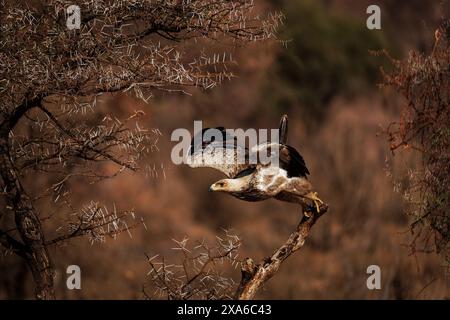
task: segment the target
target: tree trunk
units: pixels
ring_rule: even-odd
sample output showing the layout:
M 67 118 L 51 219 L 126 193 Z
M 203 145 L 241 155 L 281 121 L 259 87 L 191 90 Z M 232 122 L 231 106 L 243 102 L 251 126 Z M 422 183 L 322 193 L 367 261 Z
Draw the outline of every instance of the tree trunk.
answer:
M 54 270 L 47 250 L 45 246 L 33 248 L 30 255 L 26 262 L 31 270 L 35 284 L 35 295 L 37 299 L 44 300 L 51 300 L 55 299 L 54 284 Z
M 54 271 L 45 242 L 44 236 L 39 218 L 30 198 L 26 193 L 20 182 L 18 173 L 10 156 L 9 150 L 8 137 L 0 137 L 0 173 L 5 186 L 5 189 L 8 205 L 14 213 L 16 226 L 24 245 L 26 252 L 21 254 L 25 260 L 32 273 L 36 288 L 35 293 L 37 299 L 54 299 Z

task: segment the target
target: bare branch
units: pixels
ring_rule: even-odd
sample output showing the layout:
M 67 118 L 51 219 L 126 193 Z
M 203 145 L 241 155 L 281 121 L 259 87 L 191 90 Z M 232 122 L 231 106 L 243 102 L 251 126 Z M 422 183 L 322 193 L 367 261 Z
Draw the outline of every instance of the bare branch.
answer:
M 151 258 L 147 256 L 148 262 L 151 268 L 148 274 L 148 282 L 144 289 L 144 295 L 148 298 L 160 298 L 165 296 L 169 299 L 178 299 L 182 300 L 193 299 L 232 299 L 233 292 L 235 291 L 236 284 L 230 276 L 225 276 L 219 268 L 223 266 L 224 262 L 228 262 L 233 267 L 237 267 L 239 263 L 238 256 L 238 251 L 241 244 L 240 237 L 225 229 L 223 238 L 217 237 L 216 245 L 211 247 L 204 241 L 198 242 L 196 245 L 188 246 L 188 237 L 180 241 L 174 240 L 176 247 L 172 248 L 183 256 L 181 264 L 166 264 L 164 260 L 158 261 L 159 254 Z M 150 286 L 153 293 L 148 293 Z
M 271 278 L 277 273 L 283 261 L 303 246 L 309 234 L 312 227 L 321 216 L 327 212 L 329 206 L 322 204 L 318 213 L 312 213 L 311 217 L 303 216 L 295 231 L 290 236 L 287 241 L 272 254 L 272 256 L 266 258 L 257 265 L 255 266 L 251 258 L 247 258 L 242 264 L 241 270 L 242 272 L 242 279 L 238 290 L 236 293 L 236 298 L 242 300 L 248 300 L 253 299 L 259 289 Z

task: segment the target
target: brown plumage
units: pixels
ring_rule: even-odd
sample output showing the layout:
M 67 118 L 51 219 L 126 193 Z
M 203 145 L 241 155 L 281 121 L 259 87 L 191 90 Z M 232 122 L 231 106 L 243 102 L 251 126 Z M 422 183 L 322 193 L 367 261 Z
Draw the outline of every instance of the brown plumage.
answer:
M 323 203 L 318 197 L 307 177 L 309 173 L 303 158 L 293 146 L 287 145 L 287 116 L 283 115 L 280 122 L 280 143 L 265 143 L 256 146 L 249 150 L 244 147 L 236 145 L 234 137 L 228 137 L 223 127 L 214 128 L 222 133 L 222 140 L 213 139 L 209 140 L 196 139 L 198 141 L 202 140 L 201 146 L 195 144 L 193 140 L 189 154 L 188 163 L 191 167 L 211 167 L 224 173 L 229 178 L 217 181 L 210 186 L 210 191 L 229 193 L 237 198 L 247 201 L 260 201 L 272 198 L 282 201 L 297 203 L 301 205 L 305 213 L 315 210 L 319 211 L 320 204 Z M 249 162 L 237 164 L 238 152 L 244 152 L 247 160 L 251 154 L 262 151 L 272 151 L 278 148 L 278 165 L 272 163 L 264 164 L 260 162 L 253 164 Z M 207 129 L 199 133 L 203 136 Z

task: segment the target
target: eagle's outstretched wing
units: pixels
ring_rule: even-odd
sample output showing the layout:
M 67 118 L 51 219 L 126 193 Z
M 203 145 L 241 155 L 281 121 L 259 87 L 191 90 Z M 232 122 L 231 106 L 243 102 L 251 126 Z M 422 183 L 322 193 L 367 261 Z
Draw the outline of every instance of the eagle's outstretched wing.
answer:
M 279 154 L 280 163 L 280 167 L 286 170 L 288 177 L 306 177 L 310 173 L 303 158 L 295 148 L 290 146 L 281 144 Z
M 205 128 L 200 132 L 196 134 L 192 140 L 187 159 L 187 164 L 191 167 L 209 167 L 220 171 L 230 178 L 234 178 L 241 175 L 244 172 L 251 172 L 256 166 L 256 164 L 250 164 L 249 157 L 249 150 L 244 146 L 238 145 L 235 137 L 228 135 L 223 127 Z
M 267 157 L 278 157 L 277 162 L 280 168 L 286 170 L 288 177 L 302 177 L 306 178 L 309 173 L 303 158 L 296 149 L 290 146 L 286 145 L 287 139 L 287 116 L 283 115 L 280 122 L 279 133 L 280 143 L 264 143 L 254 146 L 249 150 L 244 146 L 238 144 L 235 136 L 227 134 L 226 130 L 222 127 L 210 128 L 205 128 L 194 137 L 191 142 L 191 146 L 188 155 L 187 164 L 192 167 L 209 167 L 220 171 L 230 178 L 234 178 L 249 174 L 254 171 L 257 165 L 272 165 L 276 162 L 268 163 Z M 262 164 L 260 157 L 265 151 L 266 155 L 266 161 Z
M 310 174 L 306 166 L 304 159 L 294 147 L 288 145 L 277 143 L 265 143 L 256 146 L 251 149 L 250 153 L 256 153 L 259 155 L 266 153 L 268 157 L 278 157 L 278 166 L 282 169 L 286 170 L 288 177 L 302 177 L 307 178 L 307 175 Z M 272 160 L 271 165 L 277 162 L 273 161 Z

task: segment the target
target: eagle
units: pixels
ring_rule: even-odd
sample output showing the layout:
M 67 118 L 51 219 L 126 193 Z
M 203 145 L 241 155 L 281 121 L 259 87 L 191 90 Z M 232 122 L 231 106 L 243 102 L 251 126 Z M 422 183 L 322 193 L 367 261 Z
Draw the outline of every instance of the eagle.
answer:
M 305 215 L 310 218 L 312 212 L 319 212 L 322 201 L 308 179 L 309 171 L 302 156 L 294 147 L 287 145 L 288 116 L 283 114 L 279 127 L 279 142 L 265 142 L 249 148 L 238 144 L 236 137 L 228 134 L 224 127 L 205 128 L 192 139 L 186 162 L 191 168 L 209 167 L 220 171 L 228 177 L 211 184 L 209 190 L 213 192 L 224 192 L 244 201 L 260 201 L 272 198 L 282 201 L 300 204 Z M 265 163 L 261 162 L 256 155 L 262 151 L 278 157 L 278 161 Z M 207 131 L 214 128 L 216 132 L 220 132 L 218 139 L 216 134 L 208 137 Z M 238 156 L 243 154 L 246 161 L 237 161 Z M 253 155 L 258 161 L 249 161 Z

